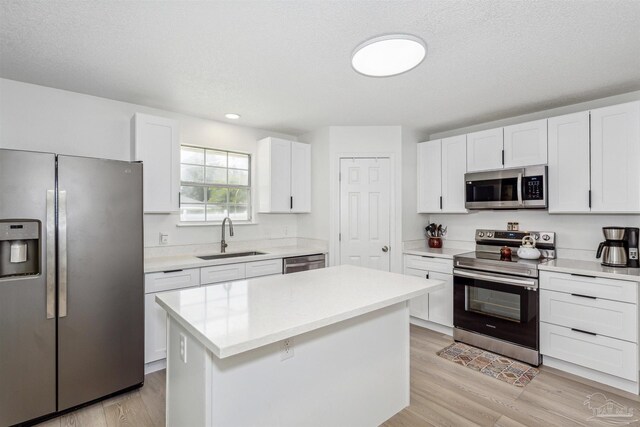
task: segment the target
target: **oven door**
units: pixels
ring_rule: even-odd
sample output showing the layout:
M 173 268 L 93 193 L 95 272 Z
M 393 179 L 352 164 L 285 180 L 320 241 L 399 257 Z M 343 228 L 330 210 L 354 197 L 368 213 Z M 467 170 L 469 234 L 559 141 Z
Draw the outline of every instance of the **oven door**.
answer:
M 538 283 L 537 279 L 511 277 L 504 275 L 458 269 L 454 269 L 454 327 L 478 333 L 537 350 L 538 346 L 538 316 L 539 310 Z
M 523 196 L 522 192 L 523 186 L 522 182 L 524 174 L 524 169 L 512 169 L 508 170 L 471 173 L 465 174 L 465 207 L 468 209 L 511 209 L 524 207 Z

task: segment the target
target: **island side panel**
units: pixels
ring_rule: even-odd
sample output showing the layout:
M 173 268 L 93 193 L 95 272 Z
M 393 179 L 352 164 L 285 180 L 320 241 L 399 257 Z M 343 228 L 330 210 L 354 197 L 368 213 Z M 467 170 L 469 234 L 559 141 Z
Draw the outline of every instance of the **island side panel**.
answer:
M 258 426 L 326 426 L 330 425 L 371 426 L 378 425 L 409 405 L 410 386 L 409 323 L 408 302 L 404 302 L 304 334 L 293 338 L 293 357 L 282 361 L 282 342 L 272 344 L 228 358 L 220 359 L 210 354 L 211 416 L 213 426 L 247 425 Z
M 211 426 L 210 408 L 211 398 L 210 368 L 211 370 L 210 353 L 206 348 L 174 319 L 167 315 L 167 360 L 166 383 L 166 427 L 193 426 Z M 181 357 L 181 336 L 185 337 L 186 363 Z

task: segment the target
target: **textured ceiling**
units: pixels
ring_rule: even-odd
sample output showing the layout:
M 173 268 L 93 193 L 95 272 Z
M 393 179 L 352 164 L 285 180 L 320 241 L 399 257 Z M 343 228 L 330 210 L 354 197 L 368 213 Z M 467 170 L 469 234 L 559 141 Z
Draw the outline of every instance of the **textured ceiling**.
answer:
M 239 124 L 297 134 L 327 125 L 372 125 L 399 124 L 434 132 L 640 89 L 640 0 L 554 1 L 201 1 L 18 1 L 0 0 L 0 73 L 2 77 L 190 114 L 222 121 L 226 112 L 237 112 L 243 116 Z M 428 58 L 416 69 L 400 76 L 384 79 L 363 77 L 350 68 L 351 49 L 369 37 L 392 32 L 417 34 L 428 43 Z

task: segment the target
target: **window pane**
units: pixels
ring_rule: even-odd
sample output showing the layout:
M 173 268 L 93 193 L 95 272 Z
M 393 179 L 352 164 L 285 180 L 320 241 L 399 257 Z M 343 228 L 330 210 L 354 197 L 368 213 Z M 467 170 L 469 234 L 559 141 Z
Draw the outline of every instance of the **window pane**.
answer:
M 228 216 L 226 208 L 224 205 L 207 205 L 207 221 L 221 221 L 227 216 Z
M 221 204 L 226 204 L 227 200 L 228 188 L 222 188 L 210 187 L 208 190 L 208 200 L 207 198 L 208 203 Z
M 249 195 L 248 197 L 249 191 L 246 189 L 237 189 L 231 188 L 233 189 L 229 189 L 229 204 L 248 204 Z
M 222 151 L 206 150 L 206 164 L 209 166 L 227 167 L 227 153 Z
M 198 203 L 203 203 L 204 201 L 205 188 L 201 187 L 189 186 L 181 186 L 181 196 L 180 201 L 185 204 Z
M 182 204 L 180 208 L 181 216 L 181 221 L 205 221 L 205 210 L 204 205 L 186 205 Z
M 232 185 L 248 185 L 248 171 L 237 170 L 229 169 L 229 184 Z
M 249 156 L 245 154 L 229 153 L 228 156 L 229 168 L 232 168 L 248 170 L 249 166 Z
M 201 165 L 204 164 L 204 149 L 182 146 L 181 149 L 181 163 L 188 163 Z
M 204 168 L 199 166 L 195 166 L 181 165 L 181 181 L 192 182 L 196 182 L 200 183 L 204 181 Z
M 229 217 L 233 220 L 247 220 L 249 219 L 248 214 L 248 207 L 245 205 L 230 205 L 229 208 Z
M 227 169 L 220 168 L 206 167 L 206 183 L 213 184 L 227 184 Z

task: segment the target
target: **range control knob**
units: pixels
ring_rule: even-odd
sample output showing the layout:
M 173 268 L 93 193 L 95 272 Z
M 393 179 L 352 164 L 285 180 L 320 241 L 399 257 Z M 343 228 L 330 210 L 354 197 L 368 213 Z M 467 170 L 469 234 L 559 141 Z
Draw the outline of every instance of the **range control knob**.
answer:
M 492 232 L 488 232 L 487 235 L 488 238 L 492 238 L 493 237 L 493 233 Z
M 479 233 L 478 231 L 478 237 L 484 237 L 484 232 L 480 231 Z
M 544 235 L 543 236 L 543 240 L 547 241 L 550 240 L 550 236 L 546 234 Z
M 540 239 L 540 235 L 537 233 L 536 232 L 533 236 L 535 240 L 539 240 Z

